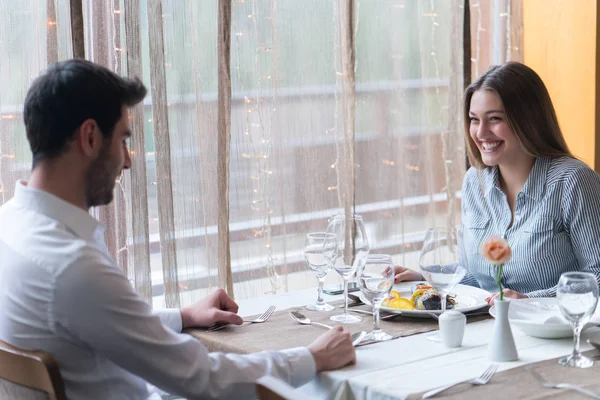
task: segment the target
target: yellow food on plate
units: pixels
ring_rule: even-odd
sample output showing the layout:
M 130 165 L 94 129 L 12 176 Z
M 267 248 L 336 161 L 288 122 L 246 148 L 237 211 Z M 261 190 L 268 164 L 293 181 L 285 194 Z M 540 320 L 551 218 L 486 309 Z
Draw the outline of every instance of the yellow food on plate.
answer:
M 399 298 L 401 297 L 399 292 L 395 290 L 391 290 L 389 294 L 390 297 L 393 298 Z
M 400 297 L 396 297 L 388 301 L 387 307 L 398 309 L 407 310 L 414 310 L 414 305 L 410 299 Z

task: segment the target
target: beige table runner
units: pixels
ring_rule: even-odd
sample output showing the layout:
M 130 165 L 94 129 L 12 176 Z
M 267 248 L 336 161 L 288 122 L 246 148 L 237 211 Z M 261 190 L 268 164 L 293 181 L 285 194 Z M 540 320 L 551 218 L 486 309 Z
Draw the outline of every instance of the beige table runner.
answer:
M 230 352 L 243 354 L 266 350 L 277 350 L 308 345 L 319 336 L 326 331 L 326 328 L 315 325 L 301 325 L 290 318 L 289 311 L 297 309 L 313 321 L 320 322 L 332 326 L 340 325 L 329 320 L 329 316 L 342 313 L 343 309 L 337 307 L 343 302 L 335 302 L 336 309 L 330 312 L 312 312 L 301 306 L 287 310 L 276 311 L 266 323 L 245 324 L 241 326 L 229 326 L 216 332 L 208 332 L 204 329 L 190 329 L 185 332 L 199 338 L 211 352 Z M 438 326 L 437 320 L 429 318 L 407 318 L 400 316 L 380 323 L 381 328 L 396 338 L 437 330 Z M 351 333 L 363 330 L 368 332 L 372 330 L 372 317 L 366 314 L 351 313 L 355 315 L 360 315 L 363 319 L 362 323 L 343 325 Z M 491 318 L 490 314 L 480 315 L 468 316 L 468 322 L 476 322 Z M 369 310 L 366 306 L 352 307 L 358 309 Z M 253 319 L 256 317 L 249 317 L 245 319 Z
M 488 384 L 480 386 L 475 386 L 468 384 L 462 384 L 439 394 L 433 399 L 459 399 L 463 400 L 496 399 L 522 399 L 526 400 L 543 399 L 591 399 L 586 396 L 572 390 L 544 388 L 526 369 L 531 367 L 542 376 L 546 381 L 554 383 L 566 383 L 575 384 L 600 394 L 600 361 L 596 361 L 592 368 L 583 369 L 569 368 L 558 365 L 559 358 L 540 362 L 496 373 Z M 423 393 L 409 395 L 408 399 L 420 399 Z M 583 354 L 594 356 L 598 354 L 597 350 L 592 350 Z

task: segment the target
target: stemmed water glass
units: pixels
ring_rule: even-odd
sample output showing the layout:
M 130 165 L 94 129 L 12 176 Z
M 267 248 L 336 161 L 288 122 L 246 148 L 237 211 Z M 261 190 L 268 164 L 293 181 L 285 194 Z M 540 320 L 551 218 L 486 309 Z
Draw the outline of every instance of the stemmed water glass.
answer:
M 347 215 L 343 214 L 338 214 L 330 219 L 327 231 L 336 235 L 337 243 L 337 249 L 336 254 L 332 261 L 333 268 L 341 275 L 344 281 L 344 292 L 345 306 L 343 314 L 330 317 L 333 321 L 346 324 L 361 322 L 362 318 L 348 313 L 348 280 L 356 271 L 358 267 L 364 264 L 369 252 L 369 247 L 366 233 L 363 221 L 360 215 L 351 214 Z
M 370 254 L 364 264 L 358 267 L 356 274 L 359 287 L 362 293 L 373 307 L 373 330 L 362 340 L 382 341 L 392 339 L 392 336 L 379 328 L 381 304 L 390 292 L 394 282 L 394 265 L 392 259 L 389 255 L 377 254 Z
M 561 275 L 557 288 L 557 300 L 559 308 L 563 316 L 572 323 L 574 334 L 574 346 L 572 354 L 567 357 L 562 358 L 557 362 L 561 365 L 578 368 L 587 368 L 593 366 L 594 361 L 580 353 L 580 335 L 583 328 L 590 319 L 594 312 L 598 303 L 599 291 L 598 284 L 595 276 L 591 273 L 575 272 L 568 272 Z
M 335 255 L 337 247 L 336 237 L 334 233 L 320 232 L 313 232 L 306 235 L 305 244 L 305 249 L 304 253 L 307 266 L 316 274 L 318 281 L 318 298 L 316 304 L 306 306 L 307 309 L 313 311 L 332 311 L 334 307 L 324 302 L 322 296 L 323 286 L 325 278 L 332 266 L 331 261 Z
M 419 271 L 432 287 L 436 289 L 440 295 L 441 309 L 441 313 L 446 312 L 447 298 L 448 293 L 463 279 L 466 274 L 466 269 L 462 264 L 463 257 L 461 257 L 462 236 L 460 230 L 453 228 L 444 228 L 438 227 L 427 230 L 420 256 L 419 267 Z M 428 338 L 435 341 L 442 341 L 438 334 Z

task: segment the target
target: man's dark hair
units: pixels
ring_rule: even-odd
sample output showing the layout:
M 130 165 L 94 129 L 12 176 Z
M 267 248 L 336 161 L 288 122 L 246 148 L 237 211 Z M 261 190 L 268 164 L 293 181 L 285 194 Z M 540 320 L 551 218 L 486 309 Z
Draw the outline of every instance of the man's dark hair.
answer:
M 116 124 L 120 120 L 123 106 L 133 106 L 142 101 L 148 91 L 139 79 L 130 79 L 121 77 L 104 67 L 85 60 L 73 59 L 53 64 L 34 81 L 27 94 L 24 105 L 24 121 L 28 139 L 33 156 L 33 165 L 43 159 L 53 158 L 61 154 L 72 139 L 77 128 L 87 119 L 94 119 L 105 138 L 111 138 Z

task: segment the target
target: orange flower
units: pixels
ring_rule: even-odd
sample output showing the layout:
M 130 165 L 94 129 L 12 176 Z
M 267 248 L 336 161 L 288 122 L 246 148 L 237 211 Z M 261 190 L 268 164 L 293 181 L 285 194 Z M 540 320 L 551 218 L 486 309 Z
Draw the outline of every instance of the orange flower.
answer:
M 493 264 L 498 265 L 504 264 L 509 261 L 512 255 L 511 249 L 507 241 L 501 237 L 495 236 L 490 237 L 481 245 L 480 252 L 485 258 Z

